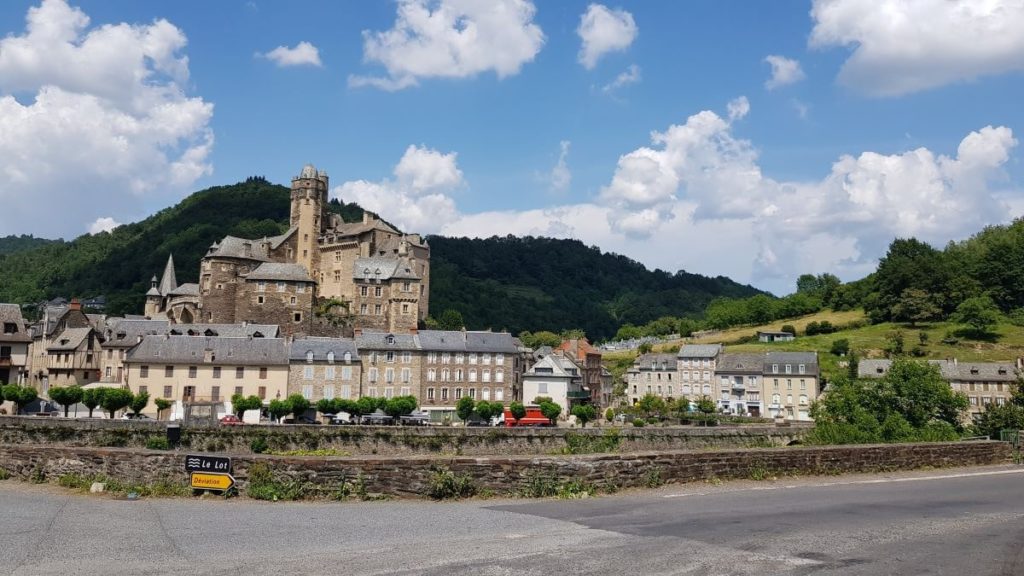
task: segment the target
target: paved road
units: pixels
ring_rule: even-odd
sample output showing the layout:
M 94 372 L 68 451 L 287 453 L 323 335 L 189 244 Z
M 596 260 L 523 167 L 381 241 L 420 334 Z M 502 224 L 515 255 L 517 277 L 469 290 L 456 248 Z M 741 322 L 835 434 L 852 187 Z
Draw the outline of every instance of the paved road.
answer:
M 947 575 L 1024 575 L 1024 468 L 999 467 L 902 474 L 677 486 L 585 500 L 340 503 L 263 503 L 239 499 L 230 501 L 181 499 L 129 501 L 68 493 L 56 488 L 0 481 L 0 574 L 403 574 L 512 576 L 587 575 L 859 575 L 914 574 Z

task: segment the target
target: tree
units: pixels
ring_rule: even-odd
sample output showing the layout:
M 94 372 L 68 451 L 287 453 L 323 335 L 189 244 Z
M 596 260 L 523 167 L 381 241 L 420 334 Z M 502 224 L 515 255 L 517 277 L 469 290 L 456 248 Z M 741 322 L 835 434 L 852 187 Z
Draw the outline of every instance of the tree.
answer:
M 243 417 L 245 412 L 251 410 L 257 410 L 262 408 L 263 402 L 258 396 L 254 395 L 246 397 L 240 394 L 236 394 L 231 397 L 231 401 L 234 414 L 241 420 Z
M 448 308 L 437 318 L 437 329 L 442 330 L 449 330 L 453 331 L 462 330 L 465 325 L 462 314 L 457 310 Z
M 913 327 L 918 323 L 934 320 L 941 316 L 942 310 L 936 305 L 934 296 L 923 290 L 914 288 L 906 288 L 901 294 L 898 300 L 891 308 L 891 316 L 893 320 L 907 322 Z
M 314 315 L 333 327 L 350 327 L 354 320 L 354 315 L 350 310 L 350 303 L 341 298 L 323 298 L 318 301 Z
M 832 341 L 830 353 L 836 356 L 846 356 L 849 352 L 849 340 L 844 338 Z
M 525 407 L 522 403 L 518 402 L 512 402 L 509 407 L 510 412 L 517 421 L 525 417 L 527 411 Z
M 636 409 L 642 413 L 646 419 L 650 419 L 656 415 L 661 415 L 666 409 L 665 401 L 660 397 L 650 393 L 649 393 L 640 398 L 636 405 Z
M 27 386 L 22 386 L 15 384 L 9 384 L 3 387 L 3 398 L 12 402 L 15 406 L 15 414 L 20 413 L 23 408 L 30 403 L 37 399 L 37 395 L 36 391 L 33 387 Z
M 52 400 L 64 408 L 64 417 L 67 418 L 70 406 L 82 401 L 83 391 L 81 387 L 77 386 L 68 386 L 66 387 L 52 387 L 49 391 L 49 395 Z
M 983 336 L 990 335 L 992 329 L 998 324 L 1000 316 L 998 309 L 989 297 L 984 296 L 965 299 L 956 309 L 953 319 L 960 323 L 968 325 L 975 336 Z
M 496 402 L 481 401 L 476 404 L 475 409 L 480 418 L 487 422 L 490 422 L 492 418 L 499 416 L 504 412 L 504 407 L 502 403 Z
M 544 346 L 556 347 L 561 344 L 561 337 L 556 333 L 548 331 L 542 331 L 534 332 L 524 331 L 519 333 L 519 338 L 523 345 L 529 348 L 534 349 Z
M 649 354 L 652 350 L 652 344 L 649 342 L 642 342 L 637 349 L 640 354 Z
M 575 416 L 581 424 L 581 427 L 585 427 L 587 422 L 594 421 L 597 417 L 597 410 L 593 405 L 587 404 L 578 404 L 571 409 L 571 415 Z
M 133 414 L 138 415 L 146 408 L 149 402 L 150 396 L 148 392 L 141 392 L 133 396 L 129 404 L 129 407 Z
M 889 356 L 894 357 L 903 355 L 904 351 L 904 337 L 902 331 L 898 330 L 889 334 L 887 338 L 889 340 L 890 344 L 887 350 Z
M 545 401 L 539 404 L 542 415 L 550 421 L 552 425 L 555 425 L 557 419 L 561 413 L 562 409 L 560 405 L 552 401 Z
M 87 389 L 83 390 L 82 403 L 89 411 L 89 418 L 92 418 L 94 410 L 99 406 L 102 398 L 102 394 L 105 389 L 101 388 L 95 388 L 93 389 Z
M 697 400 L 696 405 L 697 409 L 703 416 L 703 421 L 706 426 L 713 414 L 717 411 L 717 407 L 714 401 L 710 397 L 703 395 Z
M 416 410 L 418 404 L 415 396 L 409 395 L 404 396 L 398 396 L 387 400 L 383 409 L 386 414 L 397 420 L 402 416 L 410 414 Z
M 463 396 L 456 404 L 456 414 L 466 425 L 473 412 L 475 404 L 473 399 L 467 396 Z
M 154 400 L 157 410 L 157 416 L 158 420 L 160 419 L 162 412 L 166 410 L 171 407 L 172 403 L 170 400 L 163 398 L 157 398 Z
M 362 396 L 357 400 L 354 406 L 355 412 L 353 415 L 361 416 L 374 413 L 378 408 L 379 404 L 378 399 L 366 396 Z
M 796 328 L 792 325 L 791 324 L 787 324 L 782 326 L 780 331 L 782 332 L 786 332 L 793 335 L 794 336 L 798 336 Z
M 108 414 L 110 419 L 114 419 L 116 411 L 126 408 L 132 402 L 133 396 L 129 390 L 122 388 L 101 388 L 102 392 L 100 400 L 100 405 Z
M 285 400 L 274 399 L 269 402 L 268 411 L 273 418 L 279 423 L 284 416 L 292 412 L 292 406 Z
M 315 407 L 318 412 L 325 415 L 330 414 L 336 414 L 336 403 L 331 399 L 324 398 L 316 402 Z
M 289 413 L 293 415 L 296 420 L 302 416 L 310 408 L 310 402 L 301 394 L 295 393 L 297 394 L 292 394 L 287 397 L 286 401 L 291 409 Z
M 610 423 L 613 422 L 615 414 L 613 409 L 611 408 L 607 408 L 604 415 L 605 416 L 605 420 Z

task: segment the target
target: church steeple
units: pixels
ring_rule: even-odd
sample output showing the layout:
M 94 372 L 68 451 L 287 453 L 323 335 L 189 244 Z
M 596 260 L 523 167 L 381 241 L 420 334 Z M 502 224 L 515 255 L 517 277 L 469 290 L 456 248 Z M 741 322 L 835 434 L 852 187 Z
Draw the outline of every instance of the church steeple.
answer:
M 178 287 L 175 274 L 173 258 L 173 254 L 169 256 L 159 287 L 160 294 L 165 297 L 172 291 Z

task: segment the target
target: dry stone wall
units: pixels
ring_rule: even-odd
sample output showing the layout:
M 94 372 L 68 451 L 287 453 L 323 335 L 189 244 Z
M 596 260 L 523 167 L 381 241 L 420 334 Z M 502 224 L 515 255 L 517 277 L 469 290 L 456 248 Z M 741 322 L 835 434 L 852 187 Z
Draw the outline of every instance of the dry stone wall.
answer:
M 772 475 L 812 475 L 1006 463 L 1012 454 L 1008 442 L 972 442 L 704 451 L 647 452 L 632 454 L 571 456 L 453 457 L 283 457 L 260 455 L 234 456 L 233 473 L 244 493 L 254 464 L 266 465 L 276 480 L 301 486 L 306 495 L 329 497 L 360 483 L 366 491 L 400 497 L 427 496 L 438 471 L 449 471 L 468 480 L 475 490 L 501 495 L 529 494 L 539 484 L 554 486 L 572 482 L 607 491 L 664 482 L 687 482 L 711 479 L 754 478 Z M 56 481 L 63 475 L 74 474 L 83 477 L 105 477 L 127 483 L 185 482 L 185 452 L 165 452 L 135 449 L 0 445 L 0 467 L 7 475 L 31 481 Z

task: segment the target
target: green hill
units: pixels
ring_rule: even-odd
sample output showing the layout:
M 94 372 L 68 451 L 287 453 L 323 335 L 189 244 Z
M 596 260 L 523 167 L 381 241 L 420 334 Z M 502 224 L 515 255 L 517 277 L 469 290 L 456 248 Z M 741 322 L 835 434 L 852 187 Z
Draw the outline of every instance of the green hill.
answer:
M 650 271 L 635 261 L 569 240 L 541 238 L 496 238 L 484 239 L 429 237 L 432 249 L 431 308 L 434 315 L 450 308 L 461 312 L 469 328 L 507 329 L 513 331 L 583 328 L 592 339 L 610 338 L 622 323 L 640 324 L 662 316 L 699 316 L 714 297 L 749 297 L 760 292 L 722 277 L 711 278 L 680 272 Z M 27 237 L 0 238 L 0 302 L 32 303 L 58 296 L 106 296 L 110 314 L 140 313 L 150 277 L 162 270 L 168 254 L 173 253 L 179 282 L 196 282 L 199 262 L 211 243 L 226 235 L 254 238 L 279 234 L 286 229 L 289 206 L 289 189 L 256 177 L 234 185 L 213 187 L 198 193 L 140 222 L 121 226 L 109 233 L 82 236 L 71 241 L 49 241 Z M 362 218 L 361 207 L 332 202 L 331 209 L 350 222 Z

